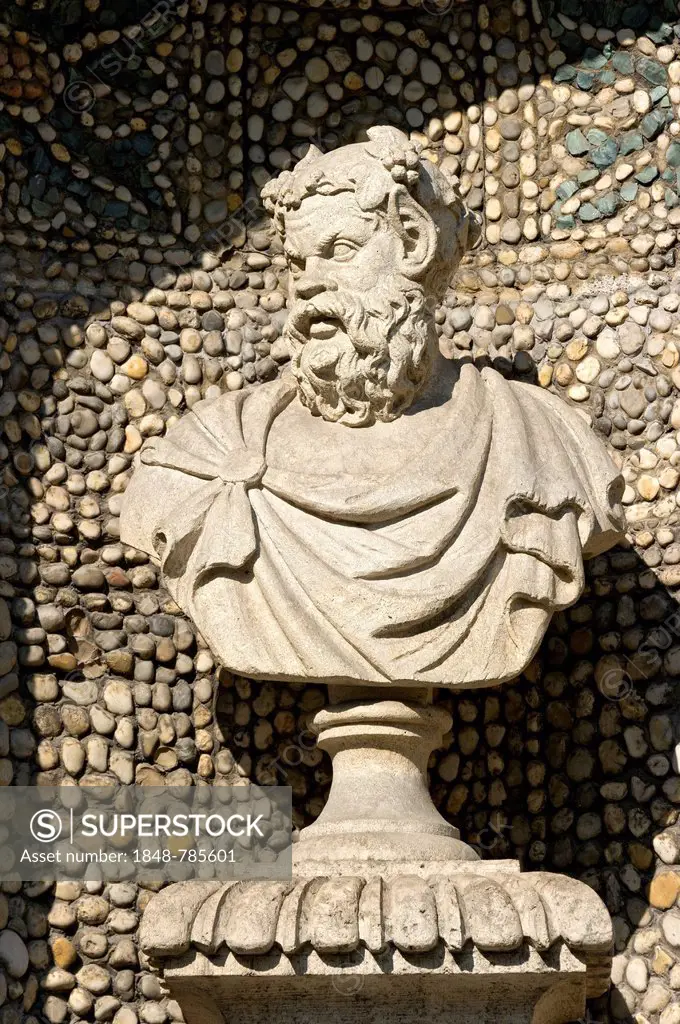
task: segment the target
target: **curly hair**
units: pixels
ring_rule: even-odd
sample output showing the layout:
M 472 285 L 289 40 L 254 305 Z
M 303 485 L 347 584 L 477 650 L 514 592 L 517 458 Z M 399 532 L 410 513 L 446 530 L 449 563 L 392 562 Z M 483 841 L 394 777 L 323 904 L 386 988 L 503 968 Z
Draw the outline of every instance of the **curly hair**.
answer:
M 475 217 L 465 206 L 455 186 L 434 163 L 421 157 L 421 146 L 398 129 L 388 126 L 375 126 L 367 130 L 368 142 L 352 144 L 329 154 L 323 154 L 313 146 L 292 171 L 285 171 L 264 186 L 261 194 L 265 209 L 272 215 L 278 233 L 285 239 L 285 219 L 288 211 L 297 209 L 306 197 L 352 192 L 361 209 L 385 213 L 391 196 L 400 190 L 406 191 L 431 219 L 437 232 L 437 254 L 423 284 L 440 299 L 445 293 L 451 274 L 467 249 L 472 247 L 479 234 Z

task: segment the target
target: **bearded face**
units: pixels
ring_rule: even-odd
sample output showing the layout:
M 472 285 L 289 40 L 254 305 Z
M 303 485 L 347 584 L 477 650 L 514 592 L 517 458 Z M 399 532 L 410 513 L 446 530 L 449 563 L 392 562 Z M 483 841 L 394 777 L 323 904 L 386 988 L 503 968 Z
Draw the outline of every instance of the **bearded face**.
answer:
M 371 298 L 344 291 L 327 291 L 307 301 L 300 300 L 293 305 L 284 334 L 291 351 L 292 367 L 303 403 L 313 412 L 328 420 L 351 426 L 366 426 L 377 420 L 388 421 L 395 419 L 410 405 L 427 378 L 431 364 L 431 330 L 423 315 L 422 296 L 416 294 L 409 300 L 400 289 L 392 287 L 387 295 L 385 289 Z
M 348 193 L 335 196 L 311 196 L 286 217 L 286 250 L 291 272 L 291 307 L 284 335 L 291 351 L 292 365 L 301 400 L 315 415 L 350 426 L 366 426 L 377 420 L 392 421 L 408 408 L 428 378 L 438 341 L 422 290 L 400 272 L 404 251 L 402 240 L 377 214 L 363 212 Z

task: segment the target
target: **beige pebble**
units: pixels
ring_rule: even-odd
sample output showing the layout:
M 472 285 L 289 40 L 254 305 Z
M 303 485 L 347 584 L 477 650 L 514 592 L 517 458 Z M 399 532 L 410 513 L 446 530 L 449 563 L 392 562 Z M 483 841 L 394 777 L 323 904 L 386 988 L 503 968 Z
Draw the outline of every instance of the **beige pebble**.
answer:
M 502 207 L 500 202 L 497 198 L 492 198 L 487 202 L 486 211 L 487 218 L 492 221 L 496 221 L 500 219 L 502 214 Z
M 637 88 L 633 95 L 633 105 L 636 112 L 640 114 L 646 114 L 651 108 L 651 99 L 648 92 Z
M 133 380 L 140 380 L 144 378 L 148 371 L 148 363 L 140 354 L 134 354 L 125 362 L 121 368 L 124 373 Z
M 628 163 L 622 163 L 616 168 L 615 175 L 617 181 L 623 181 L 634 173 L 634 167 Z
M 659 492 L 659 481 L 655 478 L 644 473 L 637 481 L 637 488 L 638 492 L 643 499 L 647 501 L 651 501 L 655 499 Z
M 305 67 L 305 73 L 308 80 L 316 84 L 324 82 L 329 76 L 330 72 L 330 68 L 327 62 L 322 57 L 314 57 L 308 61 Z
M 601 367 L 599 361 L 594 355 L 590 355 L 583 360 L 577 367 L 575 372 L 577 379 L 581 382 L 586 384 L 591 383 L 596 379 L 600 372 Z
M 133 425 L 127 425 L 125 429 L 125 438 L 124 451 L 129 454 L 131 454 L 139 450 L 143 442 L 143 439 L 137 427 Z
M 675 469 L 671 467 L 668 467 L 661 472 L 659 476 L 659 482 L 662 487 L 667 490 L 674 490 L 677 486 L 680 477 L 680 473 Z

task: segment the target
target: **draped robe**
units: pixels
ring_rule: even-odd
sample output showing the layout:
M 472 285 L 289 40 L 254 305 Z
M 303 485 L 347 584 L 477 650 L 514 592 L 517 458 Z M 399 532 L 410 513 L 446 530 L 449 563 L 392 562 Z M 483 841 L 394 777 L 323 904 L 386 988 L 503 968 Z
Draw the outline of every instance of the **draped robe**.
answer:
M 553 613 L 576 602 L 584 588 L 584 559 L 605 551 L 621 538 L 621 477 L 581 413 L 538 387 L 507 381 L 494 371 L 465 366 L 436 422 L 414 416 L 421 456 L 395 469 L 384 448 L 389 431 L 375 432 L 375 452 L 371 427 L 359 428 L 371 453 L 372 473 L 325 472 L 323 452 L 311 452 L 307 464 L 268 456 L 272 427 L 297 399 L 294 383 L 287 378 L 197 404 L 161 439 L 150 439 L 142 450 L 125 497 L 121 524 L 122 540 L 148 552 L 161 567 L 166 587 L 226 668 L 248 677 L 281 680 L 457 687 L 488 685 L 517 676 L 533 657 Z M 348 428 L 328 423 L 328 443 Z

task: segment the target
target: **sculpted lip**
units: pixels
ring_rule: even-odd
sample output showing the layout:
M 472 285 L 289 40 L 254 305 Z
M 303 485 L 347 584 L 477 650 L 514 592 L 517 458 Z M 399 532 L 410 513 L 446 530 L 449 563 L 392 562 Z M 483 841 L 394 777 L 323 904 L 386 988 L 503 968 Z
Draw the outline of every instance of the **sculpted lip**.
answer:
M 316 339 L 327 339 L 331 338 L 341 329 L 341 325 L 338 320 L 328 319 L 324 319 L 315 320 L 310 324 L 309 331 L 310 337 Z

